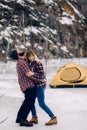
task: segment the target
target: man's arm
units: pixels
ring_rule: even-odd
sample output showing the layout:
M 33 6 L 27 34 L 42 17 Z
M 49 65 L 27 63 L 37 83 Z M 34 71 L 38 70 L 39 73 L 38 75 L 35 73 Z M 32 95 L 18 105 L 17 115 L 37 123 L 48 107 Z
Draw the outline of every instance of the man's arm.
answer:
M 18 66 L 20 67 L 18 68 L 22 68 L 21 69 L 25 74 L 30 71 L 29 68 L 28 63 L 24 60 L 23 59 L 21 63 L 20 61 Z

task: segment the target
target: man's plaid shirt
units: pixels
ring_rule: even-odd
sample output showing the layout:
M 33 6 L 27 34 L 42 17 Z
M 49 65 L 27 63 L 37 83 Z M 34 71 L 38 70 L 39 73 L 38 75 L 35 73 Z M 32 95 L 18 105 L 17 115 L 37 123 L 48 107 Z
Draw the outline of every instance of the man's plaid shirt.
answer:
M 27 62 L 23 59 L 19 59 L 17 62 L 16 67 L 17 68 L 18 80 L 20 87 L 23 92 L 28 88 L 36 87 L 35 86 L 35 85 L 32 79 L 26 76 L 26 72 L 29 71 L 29 67 Z
M 35 73 L 34 76 L 31 77 L 36 85 L 38 87 L 42 87 L 43 85 L 46 86 L 46 82 L 42 82 L 43 79 L 47 80 L 46 79 L 44 70 L 43 65 L 40 61 L 32 61 L 34 62 L 30 62 L 29 65 L 29 69 L 33 72 Z

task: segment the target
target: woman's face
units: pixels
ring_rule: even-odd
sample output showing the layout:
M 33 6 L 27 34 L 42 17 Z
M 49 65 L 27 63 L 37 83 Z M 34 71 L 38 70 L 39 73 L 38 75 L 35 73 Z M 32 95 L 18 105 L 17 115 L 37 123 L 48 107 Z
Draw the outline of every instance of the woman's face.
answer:
M 34 61 L 35 60 L 35 56 L 31 54 L 29 58 L 30 61 Z

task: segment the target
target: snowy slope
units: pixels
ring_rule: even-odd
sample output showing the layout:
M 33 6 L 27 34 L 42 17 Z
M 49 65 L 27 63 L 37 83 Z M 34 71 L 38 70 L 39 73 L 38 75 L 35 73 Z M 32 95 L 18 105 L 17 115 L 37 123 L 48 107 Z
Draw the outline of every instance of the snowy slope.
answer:
M 55 129 L 54 130 L 60 129 L 58 130 L 87 130 L 87 88 L 79 88 L 57 89 L 52 89 L 47 86 L 46 92 L 45 95 L 47 105 L 51 108 L 57 117 L 58 119 L 58 124 L 56 125 L 50 126 L 46 126 L 44 125 L 49 119 L 48 115 L 41 110 L 36 99 L 36 106 L 38 115 L 39 123 L 35 125 L 31 128 L 21 127 L 17 124 L 15 122 L 16 115 L 19 108 L 21 104 L 23 99 L 23 95 L 19 89 L 19 86 L 17 82 L 17 77 L 15 69 L 15 64 L 17 63 L 11 62 L 7 64 L 4 64 L 0 62 L 0 129 L 3 130 L 9 129 L 10 130 L 20 130 L 29 129 L 36 130 L 34 129 L 43 130 L 51 130 Z M 71 60 L 64 59 L 60 59 L 58 60 L 49 60 L 47 64 L 47 80 L 49 85 L 50 80 L 57 70 L 65 64 L 73 61 L 73 62 L 81 64 L 86 67 L 87 61 L 86 59 L 69 59 Z M 44 59 L 43 62 L 45 68 L 46 66 L 45 60 Z M 32 118 L 31 117 L 31 114 L 29 114 L 28 119 Z M 10 67 L 8 69 L 8 67 L 10 63 Z M 55 63 L 55 67 L 54 65 Z

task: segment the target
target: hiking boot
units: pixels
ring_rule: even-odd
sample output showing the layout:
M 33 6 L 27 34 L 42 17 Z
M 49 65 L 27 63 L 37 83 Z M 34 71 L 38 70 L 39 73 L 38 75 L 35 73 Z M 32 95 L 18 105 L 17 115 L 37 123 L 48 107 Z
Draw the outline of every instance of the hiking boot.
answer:
M 20 126 L 32 127 L 33 125 L 34 124 L 30 123 L 26 120 L 24 122 L 23 120 L 20 124 Z
M 50 125 L 57 124 L 57 118 L 55 117 L 53 118 L 46 123 L 44 124 L 46 125 Z
M 31 123 L 38 124 L 38 118 L 36 117 L 32 117 L 32 119 L 28 122 Z

